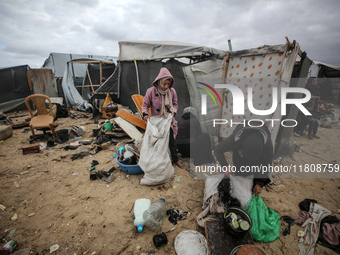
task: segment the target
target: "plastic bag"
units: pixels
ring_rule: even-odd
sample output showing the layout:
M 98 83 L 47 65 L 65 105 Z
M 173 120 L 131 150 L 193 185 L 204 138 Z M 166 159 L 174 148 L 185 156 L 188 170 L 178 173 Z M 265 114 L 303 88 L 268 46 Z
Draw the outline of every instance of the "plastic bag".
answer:
M 271 242 L 279 238 L 280 234 L 280 228 L 281 224 L 279 215 L 271 208 L 266 206 L 266 205 L 262 199 L 259 195 L 253 195 L 251 199 L 245 208 L 245 210 L 250 216 L 252 220 L 252 226 L 250 232 L 254 240 L 264 242 Z

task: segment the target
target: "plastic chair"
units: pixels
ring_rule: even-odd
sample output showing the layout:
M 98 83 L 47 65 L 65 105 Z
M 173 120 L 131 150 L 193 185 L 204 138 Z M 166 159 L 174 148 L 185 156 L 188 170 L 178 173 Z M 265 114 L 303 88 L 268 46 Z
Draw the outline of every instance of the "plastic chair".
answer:
M 55 132 L 54 125 L 53 120 L 54 122 L 54 119 L 51 112 L 52 106 L 51 100 L 48 96 L 41 94 L 35 94 L 28 96 L 25 101 L 25 103 L 29 111 L 31 118 L 29 125 L 34 139 L 35 137 L 34 129 L 40 129 L 49 128 L 52 132 L 54 138 L 57 139 Z M 38 116 L 34 116 L 33 112 L 30 105 L 30 101 L 33 103 L 37 111 Z M 49 104 L 50 110 L 46 108 L 46 100 L 48 100 Z

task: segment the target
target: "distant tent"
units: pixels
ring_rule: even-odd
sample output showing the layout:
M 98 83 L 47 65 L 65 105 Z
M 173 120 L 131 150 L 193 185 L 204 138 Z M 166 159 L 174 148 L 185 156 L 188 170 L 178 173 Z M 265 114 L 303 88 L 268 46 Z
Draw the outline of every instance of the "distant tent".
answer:
M 106 61 L 115 63 L 118 57 L 98 55 L 82 54 L 58 53 L 52 52 L 49 56 L 45 61 L 42 67 L 48 69 L 52 69 L 57 87 L 58 92 L 58 96 L 63 97 L 62 88 L 62 81 L 65 71 L 68 62 L 77 59 L 100 59 Z M 86 66 L 82 64 L 71 63 L 69 67 L 70 74 L 73 78 L 77 86 L 78 85 L 82 85 L 84 80 L 87 75 Z M 79 89 L 80 93 L 82 91 Z
M 319 86 L 320 96 L 321 99 L 333 103 L 340 104 L 340 67 L 339 67 L 321 62 L 317 61 L 313 61 L 312 65 L 310 66 L 309 73 L 308 77 L 317 77 Z
M 102 83 L 103 73 L 103 66 L 108 67 L 105 69 L 105 73 L 114 71 L 115 63 L 111 62 L 100 59 L 90 59 L 82 58 L 80 59 L 75 59 L 68 61 L 64 74 L 62 84 L 63 93 L 68 107 L 76 106 L 80 110 L 85 110 L 92 107 L 92 105 L 88 104 L 86 100 L 82 96 L 77 89 L 75 85 L 74 78 L 72 74 L 72 69 L 75 63 L 76 64 L 84 66 L 86 74 L 84 75 L 89 83 L 89 85 L 86 85 L 86 79 L 84 79 L 83 83 L 78 87 L 82 87 L 81 92 L 84 91 L 85 96 L 89 92 L 94 92 L 95 88 L 99 87 Z M 90 63 L 93 66 L 90 73 L 89 67 Z M 95 65 L 100 66 L 96 69 Z M 92 83 L 95 82 L 96 84 Z
M 30 66 L 27 65 L 18 66 L 5 68 L 0 69 L 0 78 L 1 82 L 0 91 L 0 109 L 5 111 L 16 107 L 22 105 L 26 97 L 31 94 L 31 90 L 29 84 L 29 80 L 27 76 L 27 72 Z
M 55 81 L 54 82 L 52 71 L 49 69 L 32 69 L 27 65 L 23 65 L 19 66 L 4 68 L 0 69 L 0 78 L 1 82 L 0 93 L 0 110 L 6 112 L 15 109 L 17 110 L 22 109 L 26 109 L 24 102 L 27 96 L 31 94 L 44 94 L 50 97 L 57 97 L 57 91 Z

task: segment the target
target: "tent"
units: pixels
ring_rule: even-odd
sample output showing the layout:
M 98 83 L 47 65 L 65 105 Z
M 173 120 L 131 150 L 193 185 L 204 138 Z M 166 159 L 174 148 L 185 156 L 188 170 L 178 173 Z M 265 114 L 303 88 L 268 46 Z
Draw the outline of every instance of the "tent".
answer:
M 112 98 L 135 111 L 135 106 L 131 98 L 131 94 L 138 94 L 145 95 L 146 90 L 151 86 L 153 80 L 157 75 L 161 67 L 167 67 L 174 76 L 175 80 L 174 88 L 179 96 L 179 112 L 177 120 L 186 106 L 194 106 L 198 111 L 198 116 L 203 130 L 211 135 L 226 138 L 231 134 L 235 127 L 228 124 L 217 127 L 212 126 L 213 119 L 226 119 L 240 122 L 251 119 L 261 119 L 268 125 L 267 119 L 284 120 L 288 116 L 292 119 L 296 119 L 297 109 L 291 109 L 286 117 L 282 118 L 279 99 L 278 106 L 274 112 L 265 116 L 256 116 L 251 113 L 245 100 L 245 111 L 243 115 L 233 115 L 233 95 L 222 89 L 216 89 L 216 96 L 211 89 L 216 84 L 232 84 L 238 87 L 247 96 L 247 86 L 253 86 L 253 101 L 258 104 L 253 106 L 259 110 L 269 109 L 272 99 L 272 90 L 290 86 L 291 79 L 297 56 L 302 53 L 297 42 L 290 43 L 287 38 L 286 44 L 262 47 L 232 52 L 227 52 L 198 45 L 176 42 L 125 41 L 119 43 L 120 51 L 118 61 L 118 67 L 113 75 L 100 87 L 95 91 L 95 98 L 105 97 L 106 93 L 111 94 Z M 290 155 L 294 153 L 291 139 L 293 132 L 293 128 L 287 128 L 284 132 L 280 132 L 280 122 L 271 123 L 270 130 L 272 134 L 272 141 L 274 145 L 280 145 L 275 149 L 282 154 Z M 212 95 L 211 100 L 207 100 L 207 115 L 202 114 L 202 96 L 208 92 Z M 307 73 L 302 72 L 297 75 L 306 79 Z M 300 83 L 293 86 L 303 87 L 305 85 Z M 186 57 L 187 62 L 181 60 Z M 221 101 L 217 100 L 217 93 Z
M 57 97 L 57 92 L 56 85 L 53 79 L 53 75 L 51 69 L 32 69 L 27 65 L 18 66 L 5 68 L 0 69 L 0 78 L 1 82 L 0 95 L 0 110 L 6 112 L 15 109 L 25 109 L 24 101 L 28 95 L 36 93 L 37 94 L 44 94 L 50 97 Z
M 340 104 L 340 67 L 339 67 L 321 62 L 317 61 L 313 61 L 312 65 L 311 65 L 309 70 L 308 77 L 317 77 L 319 86 L 320 95 L 320 99 L 325 100 L 331 103 Z
M 104 64 L 108 68 L 104 70 L 113 72 L 115 65 L 112 61 L 108 61 L 101 59 L 85 58 L 81 58 L 68 61 L 64 74 L 62 82 L 62 87 L 64 96 L 68 107 L 76 106 L 80 110 L 86 110 L 92 107 L 84 98 L 79 92 L 76 88 L 73 73 L 73 68 L 74 64 L 78 64 L 84 66 L 85 70 L 83 76 L 87 78 L 89 85 L 86 84 L 86 80 L 84 77 L 82 84 L 78 87 L 82 87 L 81 92 L 84 92 L 85 96 L 89 93 L 94 92 L 94 87 L 100 86 L 102 84 L 103 72 L 103 68 Z M 90 72 L 89 65 L 92 65 L 92 76 Z M 95 64 L 99 66 L 99 68 L 94 68 Z M 98 82 L 98 84 L 93 84 L 93 82 Z
M 189 93 L 185 77 L 183 71 L 183 67 L 189 65 L 190 63 L 204 61 L 208 59 L 219 58 L 223 58 L 225 52 L 221 50 L 216 49 L 199 45 L 186 43 L 169 41 L 119 41 L 119 48 L 120 50 L 117 62 L 117 68 L 114 74 L 100 87 L 95 92 L 95 99 L 105 98 L 106 93 L 109 93 L 114 101 L 118 102 L 136 112 L 137 110 L 130 96 L 136 94 L 145 95 L 146 91 L 150 86 L 162 67 L 168 68 L 175 80 L 174 87 L 177 91 L 179 106 L 177 118 L 181 116 L 184 108 L 190 106 Z

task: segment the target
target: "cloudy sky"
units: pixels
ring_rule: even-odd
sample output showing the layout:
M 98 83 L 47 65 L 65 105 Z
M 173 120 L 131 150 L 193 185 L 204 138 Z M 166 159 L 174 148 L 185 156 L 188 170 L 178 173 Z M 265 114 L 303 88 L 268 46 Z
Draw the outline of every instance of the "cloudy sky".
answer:
M 228 39 L 231 39 L 233 51 L 259 47 L 263 45 L 285 44 L 285 35 L 291 40 L 296 40 L 311 59 L 335 65 L 340 67 L 340 28 L 339 24 L 340 2 L 336 0 L 301 0 L 297 1 L 285 0 L 214 0 L 210 1 L 202 0 L 172 0 L 168 1 L 152 0 L 16 0 L 8 1 L 0 0 L 0 67 L 4 67 L 28 64 L 35 69 L 41 67 L 50 52 L 115 56 L 119 55 L 118 41 L 133 40 L 177 41 L 202 45 L 216 48 L 222 50 L 228 50 Z

